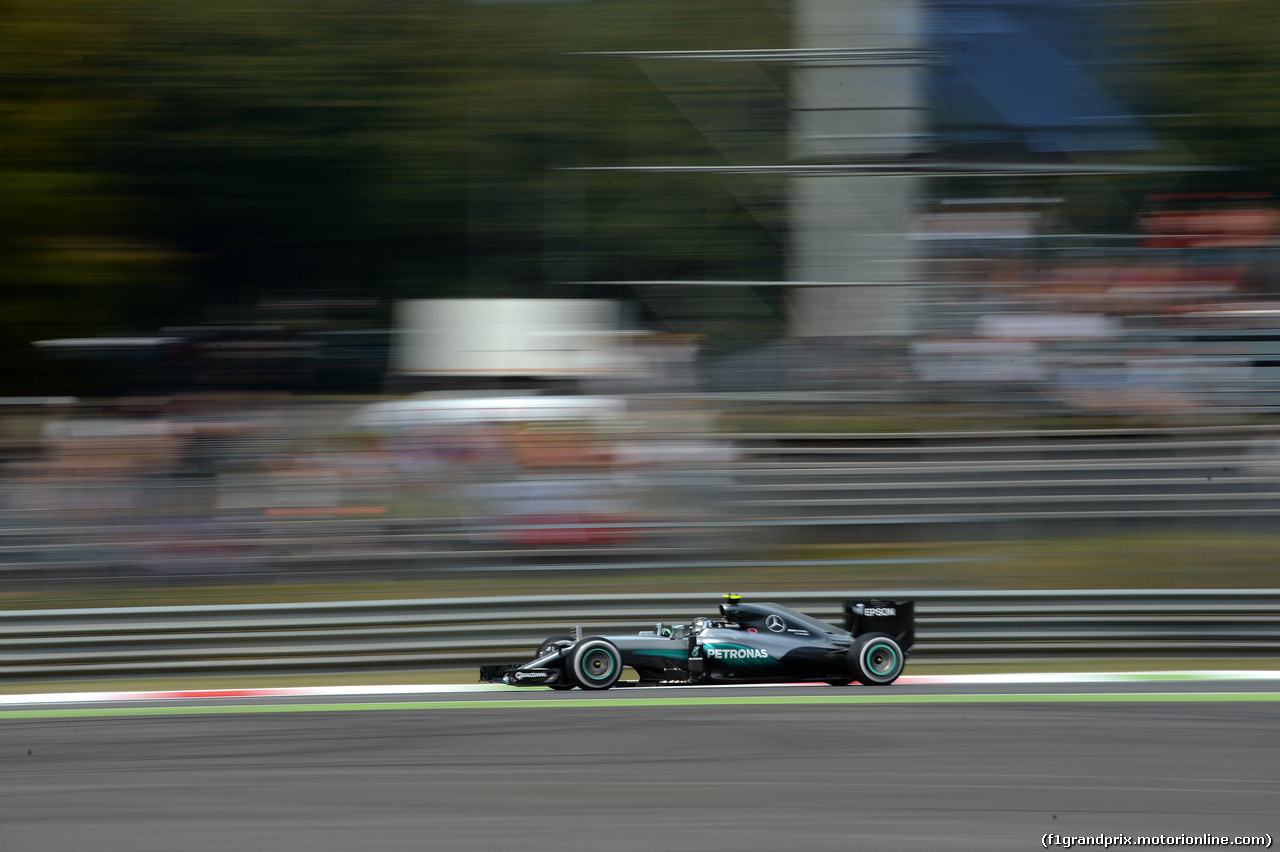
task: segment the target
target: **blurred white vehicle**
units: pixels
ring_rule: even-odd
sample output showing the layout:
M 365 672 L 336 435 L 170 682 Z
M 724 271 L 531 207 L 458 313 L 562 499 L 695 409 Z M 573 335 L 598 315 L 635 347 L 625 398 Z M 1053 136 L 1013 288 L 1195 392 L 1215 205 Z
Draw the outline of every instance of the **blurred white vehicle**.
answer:
M 582 423 L 600 425 L 619 422 L 626 413 L 626 402 L 611 397 L 538 396 L 517 396 L 482 398 L 443 398 L 429 393 L 404 399 L 371 404 L 358 410 L 350 424 L 355 427 L 388 434 L 427 429 L 492 424 Z

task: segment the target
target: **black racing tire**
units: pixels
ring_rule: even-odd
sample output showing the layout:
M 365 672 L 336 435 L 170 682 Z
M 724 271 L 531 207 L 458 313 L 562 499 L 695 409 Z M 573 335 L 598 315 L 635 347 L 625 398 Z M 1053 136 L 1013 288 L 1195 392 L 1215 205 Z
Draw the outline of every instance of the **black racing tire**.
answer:
M 884 633 L 869 633 L 857 637 L 848 652 L 849 667 L 854 679 L 867 686 L 882 686 L 892 684 L 901 675 L 905 662 L 905 655 L 896 641 Z
M 539 646 L 536 653 L 536 658 L 540 658 L 554 649 L 558 646 L 569 646 L 576 640 L 572 634 L 556 634 L 545 639 Z M 568 691 L 573 689 L 578 685 L 570 680 L 564 682 L 548 684 L 551 689 L 558 691 Z
M 541 657 L 548 653 L 558 645 L 570 645 L 576 638 L 570 634 L 558 634 L 549 637 L 542 642 L 539 646 L 536 653 L 536 657 Z
M 572 649 L 568 657 L 567 668 L 569 678 L 584 690 L 603 690 L 612 687 L 620 677 L 623 667 L 619 650 L 613 643 L 605 639 L 597 638 L 582 641 Z

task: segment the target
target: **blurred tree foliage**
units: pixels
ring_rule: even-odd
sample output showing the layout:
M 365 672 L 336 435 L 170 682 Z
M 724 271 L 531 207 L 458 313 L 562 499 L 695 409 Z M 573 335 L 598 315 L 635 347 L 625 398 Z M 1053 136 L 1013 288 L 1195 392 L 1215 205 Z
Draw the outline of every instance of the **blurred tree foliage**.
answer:
M 30 340 L 111 329 L 128 313 L 155 308 L 180 295 L 166 284 L 172 251 L 149 237 L 135 199 L 130 196 L 122 176 L 94 161 L 93 151 L 103 138 L 122 132 L 136 118 L 124 93 L 102 85 L 100 71 L 123 42 L 123 34 L 89 2 L 62 6 L 60 14 L 50 14 L 48 6 L 34 0 L 8 0 L 0 5 L 0 357 L 5 363 L 5 385 L 12 391 L 35 390 L 58 391 L 55 371 L 31 356 Z
M 780 267 L 782 187 L 731 180 L 570 171 L 571 166 L 778 161 L 784 155 L 785 78 L 755 66 L 584 56 L 592 51 L 785 47 L 787 8 L 782 0 L 596 0 L 550 3 L 443 0 L 225 0 L 219 3 L 130 0 L 107 4 L 86 0 L 1 0 L 0 8 L 0 209 L 0 346 L 11 359 L 10 391 L 48 378 L 23 354 L 31 340 L 54 335 L 147 332 L 168 324 L 241 314 L 266 294 L 360 293 L 378 299 L 440 295 L 579 295 L 590 290 L 566 282 L 627 278 L 775 278 Z
M 1142 19 L 1147 26 L 1143 49 L 1164 61 L 1147 71 L 1152 81 L 1148 91 L 1158 92 L 1157 110 L 1165 114 L 1162 125 L 1166 138 L 1179 144 L 1203 164 L 1237 166 L 1249 170 L 1188 178 L 1180 189 L 1253 190 L 1280 191 L 1280 52 L 1280 22 L 1274 3 L 1267 0 L 1198 0 L 1163 4 L 1152 9 L 1153 15 Z

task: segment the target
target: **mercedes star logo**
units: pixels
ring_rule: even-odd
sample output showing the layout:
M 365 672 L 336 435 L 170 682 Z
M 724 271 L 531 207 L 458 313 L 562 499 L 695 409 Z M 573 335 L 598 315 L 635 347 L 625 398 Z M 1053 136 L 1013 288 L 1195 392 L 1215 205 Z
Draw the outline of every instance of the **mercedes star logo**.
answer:
M 783 619 L 775 615 L 769 615 L 765 623 L 768 629 L 774 632 L 782 632 L 785 628 L 785 623 Z

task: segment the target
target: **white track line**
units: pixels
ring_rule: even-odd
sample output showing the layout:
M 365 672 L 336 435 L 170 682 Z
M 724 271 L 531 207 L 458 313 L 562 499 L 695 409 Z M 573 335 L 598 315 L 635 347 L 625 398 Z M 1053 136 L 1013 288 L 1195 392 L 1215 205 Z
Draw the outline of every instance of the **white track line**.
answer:
M 317 696 L 423 695 L 456 693 L 513 692 L 520 688 L 496 684 L 403 684 L 366 686 L 333 686 L 190 690 L 73 692 L 0 695 L 0 705 L 15 705 L 206 699 L 230 699 Z M 916 685 L 970 685 L 1104 683 L 1200 681 L 1247 681 L 1280 680 L 1280 671 L 1260 670 L 1190 670 L 1178 671 L 924 675 L 903 675 L 897 683 Z M 781 686 L 826 686 L 822 684 L 724 684 L 716 688 L 765 688 Z M 673 690 L 687 687 L 671 686 Z

